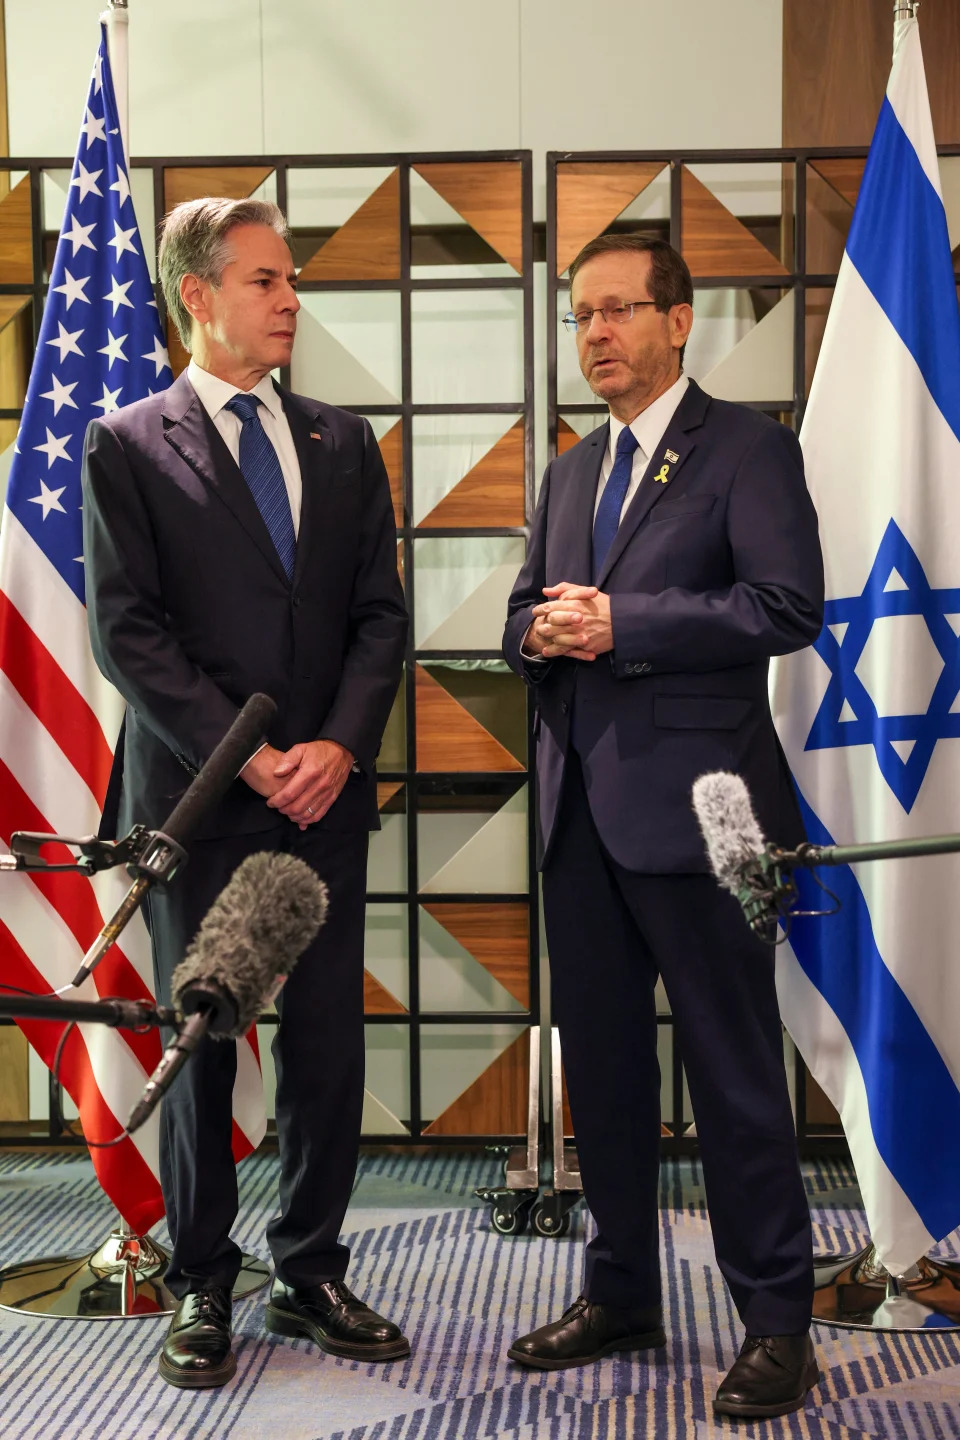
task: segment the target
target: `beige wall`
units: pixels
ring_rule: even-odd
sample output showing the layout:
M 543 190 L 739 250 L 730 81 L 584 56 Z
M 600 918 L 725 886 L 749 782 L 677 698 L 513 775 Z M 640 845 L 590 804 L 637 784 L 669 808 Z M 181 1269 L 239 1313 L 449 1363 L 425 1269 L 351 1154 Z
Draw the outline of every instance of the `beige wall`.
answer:
M 136 155 L 168 155 L 500 148 L 619 148 L 772 146 L 781 139 L 781 6 L 774 0 L 626 0 L 615 7 L 593 7 L 581 0 L 411 0 L 351 0 L 130 0 L 130 84 L 131 150 Z M 102 0 L 6 0 L 12 154 L 72 155 Z

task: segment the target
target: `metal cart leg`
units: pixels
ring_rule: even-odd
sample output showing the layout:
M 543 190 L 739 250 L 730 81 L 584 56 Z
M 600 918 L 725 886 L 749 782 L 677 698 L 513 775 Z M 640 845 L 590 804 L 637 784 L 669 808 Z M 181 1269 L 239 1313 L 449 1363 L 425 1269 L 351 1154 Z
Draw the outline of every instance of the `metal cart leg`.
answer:
M 552 1187 L 545 1190 L 533 1206 L 531 1217 L 534 1230 L 543 1237 L 558 1238 L 568 1233 L 570 1222 L 569 1215 L 583 1196 L 576 1146 L 567 1146 L 564 1136 L 561 1047 L 558 1028 L 551 1029 L 551 1067 L 550 1071 Z
M 503 1185 L 498 1187 L 478 1187 L 474 1193 L 482 1200 L 492 1206 L 491 1223 L 498 1233 L 509 1236 L 520 1235 L 526 1228 L 529 1214 L 539 1192 L 540 1150 L 540 1077 L 541 1027 L 533 1026 L 530 1032 L 527 1126 L 527 1145 L 514 1147 L 507 1152 Z

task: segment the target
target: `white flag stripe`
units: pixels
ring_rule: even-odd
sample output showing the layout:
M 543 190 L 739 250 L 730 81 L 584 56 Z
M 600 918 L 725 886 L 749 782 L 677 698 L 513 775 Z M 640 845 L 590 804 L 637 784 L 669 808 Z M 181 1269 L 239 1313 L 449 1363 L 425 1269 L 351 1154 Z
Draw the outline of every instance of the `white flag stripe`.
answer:
M 894 61 L 886 92 L 887 98 L 900 124 L 913 146 L 924 172 L 937 194 L 942 197 L 939 166 L 922 56 L 919 30 L 915 21 L 899 22 L 895 34 Z
M 0 672 L 0 709 L 5 710 L 11 722 L 0 729 L 0 758 L 45 818 L 54 815 L 59 833 L 75 836 L 87 835 L 96 830 L 100 809 L 87 785 L 45 728 L 22 699 L 5 673 Z
M 237 1074 L 234 1090 L 234 1119 L 254 1148 L 258 1145 L 266 1133 L 266 1117 L 262 1094 L 262 1076 L 259 1062 L 245 1036 L 237 1045 Z
M 93 711 L 109 744 L 114 744 L 123 714 L 123 701 L 114 688 L 106 683 L 97 669 L 91 653 L 85 613 L 58 572 L 12 511 L 4 509 L 0 529 L 5 541 L 0 550 L 0 587 L 40 641 Z
M 827 1097 L 844 1119 L 844 1130 L 852 1152 L 857 1158 L 857 1178 L 867 1212 L 873 1219 L 871 1238 L 882 1254 L 897 1254 L 906 1239 L 907 1252 L 919 1258 L 936 1242 L 918 1220 L 915 1210 L 873 1143 L 868 1100 L 861 1070 L 847 1036 L 831 1008 L 808 978 L 787 942 L 777 949 L 777 990 L 783 1014 L 790 1016 L 791 1035 Z

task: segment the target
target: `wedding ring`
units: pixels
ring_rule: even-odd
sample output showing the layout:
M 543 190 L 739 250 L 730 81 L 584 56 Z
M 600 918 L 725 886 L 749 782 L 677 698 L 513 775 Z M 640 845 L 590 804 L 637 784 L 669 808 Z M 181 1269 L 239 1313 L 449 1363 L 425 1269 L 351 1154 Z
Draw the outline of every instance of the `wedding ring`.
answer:
M 312 806 L 308 805 L 306 808 L 308 814 L 313 815 L 314 811 Z

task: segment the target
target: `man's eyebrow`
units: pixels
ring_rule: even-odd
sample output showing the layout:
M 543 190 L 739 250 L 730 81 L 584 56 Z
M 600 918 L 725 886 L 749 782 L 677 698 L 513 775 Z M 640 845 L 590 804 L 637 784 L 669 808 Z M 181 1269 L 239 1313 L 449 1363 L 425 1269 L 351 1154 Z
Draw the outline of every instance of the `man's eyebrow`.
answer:
M 276 268 L 261 266 L 254 271 L 254 278 L 261 276 L 273 278 L 281 278 L 283 272 Z M 297 276 L 296 271 L 292 270 L 284 276 L 290 284 L 295 284 L 297 280 Z

